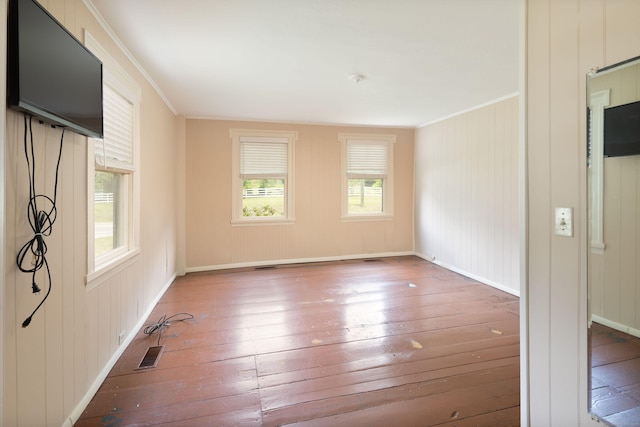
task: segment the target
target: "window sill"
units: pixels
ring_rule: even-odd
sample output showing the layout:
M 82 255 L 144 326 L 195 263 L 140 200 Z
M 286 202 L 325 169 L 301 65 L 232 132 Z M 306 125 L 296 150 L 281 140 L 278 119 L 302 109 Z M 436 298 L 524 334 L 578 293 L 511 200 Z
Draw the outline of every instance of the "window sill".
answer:
M 295 218 L 272 218 L 261 217 L 254 219 L 236 219 L 231 221 L 232 226 L 252 226 L 275 225 L 291 225 L 295 223 Z
M 354 215 L 345 215 L 341 216 L 341 221 L 345 222 L 364 221 L 388 221 L 393 220 L 393 215 L 389 214 L 369 215 L 358 215 L 352 214 Z
M 95 271 L 88 274 L 85 279 L 87 290 L 91 290 L 97 287 L 107 280 L 123 270 L 127 267 L 132 264 L 135 259 L 140 253 L 140 249 L 135 249 L 125 253 L 119 257 L 115 258 L 107 263 L 103 264 Z

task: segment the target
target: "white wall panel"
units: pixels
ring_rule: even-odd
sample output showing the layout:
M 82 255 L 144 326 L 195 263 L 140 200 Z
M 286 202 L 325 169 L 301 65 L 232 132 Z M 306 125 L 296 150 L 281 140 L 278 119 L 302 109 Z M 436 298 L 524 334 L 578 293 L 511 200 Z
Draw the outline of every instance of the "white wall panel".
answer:
M 638 55 L 640 3 L 626 0 L 568 0 L 560 2 L 549 0 L 526 1 L 527 42 L 526 69 L 527 74 L 526 97 L 529 241 L 528 246 L 529 366 L 531 426 L 592 425 L 587 409 L 587 343 L 586 336 L 587 314 L 586 258 L 587 249 L 586 222 L 586 74 L 592 67 L 601 67 Z M 554 207 L 574 207 L 574 238 L 554 236 L 552 214 Z
M 518 98 L 514 96 L 495 103 L 421 128 L 416 131 L 415 170 L 415 238 L 416 252 L 443 265 L 519 295 L 519 232 L 518 207 Z

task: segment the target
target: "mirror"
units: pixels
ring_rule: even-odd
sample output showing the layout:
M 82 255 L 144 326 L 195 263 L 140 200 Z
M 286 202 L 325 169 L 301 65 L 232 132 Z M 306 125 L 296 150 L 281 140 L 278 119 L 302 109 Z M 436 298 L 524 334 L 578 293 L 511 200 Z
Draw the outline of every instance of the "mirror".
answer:
M 640 426 L 640 57 L 591 72 L 587 75 L 588 133 L 588 201 L 589 235 L 588 266 L 589 406 L 592 418 L 613 426 Z

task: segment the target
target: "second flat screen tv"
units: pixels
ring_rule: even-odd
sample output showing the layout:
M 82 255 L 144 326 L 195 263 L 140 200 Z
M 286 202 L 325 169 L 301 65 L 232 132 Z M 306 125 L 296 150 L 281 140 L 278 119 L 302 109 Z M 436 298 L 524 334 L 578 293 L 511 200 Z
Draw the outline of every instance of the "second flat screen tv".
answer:
M 604 153 L 605 157 L 609 157 L 624 156 L 640 154 L 640 101 L 604 109 Z

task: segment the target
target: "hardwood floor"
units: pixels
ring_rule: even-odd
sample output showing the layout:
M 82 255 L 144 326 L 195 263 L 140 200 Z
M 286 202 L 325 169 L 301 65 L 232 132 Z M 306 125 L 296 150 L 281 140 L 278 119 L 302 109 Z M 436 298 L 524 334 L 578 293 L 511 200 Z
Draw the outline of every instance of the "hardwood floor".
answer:
M 187 311 L 195 318 L 172 323 L 160 333 L 147 336 L 141 331 L 122 356 L 75 426 L 126 426 L 159 425 L 182 426 L 277 426 L 284 425 L 317 426 L 519 426 L 519 341 L 518 298 L 439 267 L 422 259 L 410 256 L 371 260 L 333 262 L 190 274 L 176 279 L 154 310 L 147 325 L 165 316 Z M 148 347 L 159 343 L 165 346 L 156 368 L 136 370 Z
M 624 333 L 594 322 L 590 329 L 591 365 L 591 411 L 604 421 L 613 425 L 626 426 L 640 426 L 640 338 Z

